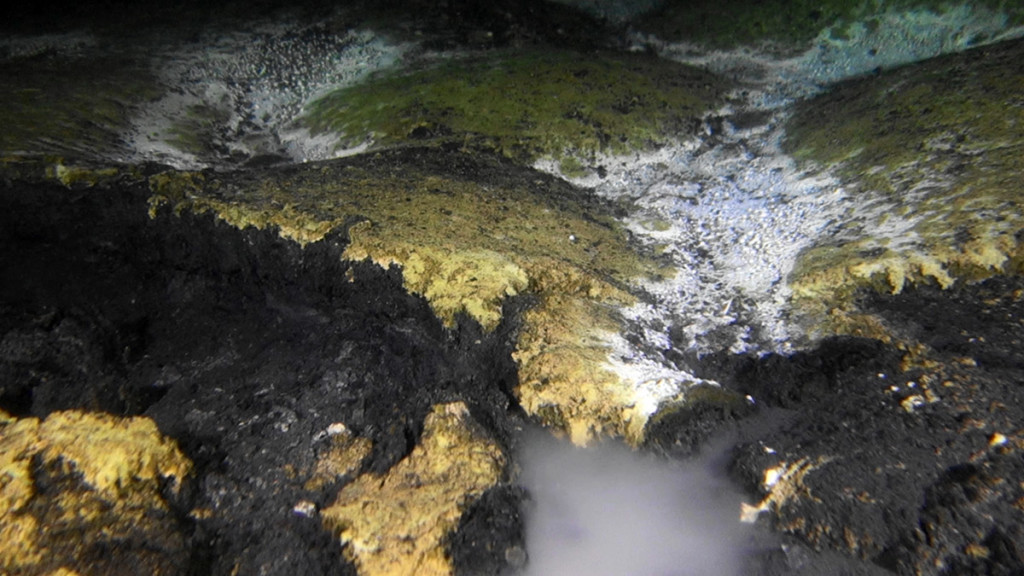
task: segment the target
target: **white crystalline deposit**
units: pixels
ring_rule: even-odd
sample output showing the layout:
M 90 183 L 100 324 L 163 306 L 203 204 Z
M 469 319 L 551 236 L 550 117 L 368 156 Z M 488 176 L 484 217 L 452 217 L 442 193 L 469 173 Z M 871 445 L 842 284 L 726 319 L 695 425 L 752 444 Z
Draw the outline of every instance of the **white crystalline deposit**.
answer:
M 1003 15 L 964 4 L 939 13 L 925 10 L 879 13 L 872 22 L 847 25 L 841 35 L 825 29 L 807 52 L 789 59 L 745 48 L 729 51 L 705 51 L 688 44 L 666 44 L 652 38 L 635 37 L 636 44 L 655 48 L 663 57 L 707 68 L 739 83 L 728 107 L 709 115 L 701 141 L 688 141 L 650 153 L 596 160 L 605 170 L 604 178 L 594 173 L 573 182 L 595 189 L 599 195 L 632 205 L 625 222 L 639 240 L 670 256 L 679 273 L 671 280 L 643 285 L 652 298 L 625 311 L 645 345 L 615 352 L 620 361 L 652 362 L 653 350 L 681 347 L 700 354 L 725 349 L 735 351 L 788 351 L 801 344 L 803 335 L 789 320 L 787 278 L 801 250 L 825 238 L 837 238 L 853 227 L 872 226 L 871 234 L 892 243 L 914 241 L 907 232 L 913 221 L 893 216 L 880 230 L 871 216 L 892 208 L 878 197 L 849 198 L 828 176 L 802 174 L 780 148 L 788 105 L 821 92 L 830 83 L 853 76 L 962 49 L 980 41 L 994 41 L 1024 35 L 1024 28 L 1008 28 Z M 558 174 L 556 164 L 539 162 L 537 168 Z
M 165 97 L 151 104 L 135 121 L 135 130 L 131 139 L 138 158 L 193 169 L 266 154 L 286 155 L 296 161 L 334 157 L 333 144 L 294 128 L 292 122 L 300 113 L 304 104 L 326 89 L 349 85 L 379 69 L 394 65 L 407 47 L 391 45 L 368 31 L 332 32 L 323 27 L 284 22 L 264 24 L 242 31 L 211 30 L 194 44 L 165 46 L 153 62 L 169 89 Z
M 789 294 L 785 280 L 800 250 L 834 226 L 845 207 L 845 197 L 832 180 L 804 177 L 779 149 L 781 113 L 765 116 L 763 124 L 738 130 L 726 122 L 706 137 L 713 145 L 701 147 L 685 144 L 606 163 L 611 169 L 602 180 L 592 175 L 578 183 L 592 186 L 599 195 L 632 205 L 625 223 L 638 239 L 671 258 L 678 274 L 668 281 L 644 284 L 642 288 L 654 298 L 625 311 L 655 350 L 681 346 L 698 352 L 788 349 L 795 335 L 787 322 L 786 307 Z M 675 342 L 668 341 L 669 328 L 674 330 Z
M 717 383 L 698 378 L 685 371 L 668 367 L 662 358 L 649 356 L 642 352 L 620 335 L 615 335 L 609 339 L 612 351 L 609 355 L 608 368 L 618 376 L 621 383 L 629 388 L 630 395 L 639 414 L 648 417 L 656 413 L 663 402 L 681 399 L 680 394 L 689 388 L 698 384 L 718 385 Z M 659 340 L 661 335 L 654 331 L 644 336 L 655 341 Z M 667 343 L 660 341 L 660 345 L 667 347 Z

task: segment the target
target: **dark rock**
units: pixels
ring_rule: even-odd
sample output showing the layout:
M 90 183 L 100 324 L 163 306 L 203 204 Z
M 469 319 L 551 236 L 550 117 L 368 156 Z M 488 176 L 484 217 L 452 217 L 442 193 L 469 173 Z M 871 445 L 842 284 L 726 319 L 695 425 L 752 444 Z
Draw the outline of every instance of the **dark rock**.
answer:
M 698 386 L 688 390 L 685 403 L 678 406 L 663 407 L 646 426 L 643 448 L 665 454 L 675 458 L 687 458 L 698 454 L 708 441 L 730 430 L 735 430 L 740 421 L 756 412 L 755 405 L 738 392 L 711 386 Z
M 455 330 L 444 329 L 425 301 L 406 292 L 397 271 L 342 261 L 345 238 L 337 234 L 303 249 L 272 231 L 238 230 L 207 216 L 161 214 L 147 217 L 147 190 L 132 186 L 75 193 L 59 187 L 14 184 L 0 190 L 2 245 L 0 261 L 3 354 L 0 365 L 6 378 L 0 397 L 0 408 L 37 417 L 70 407 L 149 416 L 195 462 L 195 487 L 181 514 L 192 526 L 190 570 L 195 573 L 353 574 L 337 539 L 323 529 L 318 518 L 294 511 L 305 500 L 320 508 L 328 506 L 339 485 L 306 486 L 318 457 L 329 449 L 326 428 L 337 422 L 374 443 L 363 469 L 383 473 L 416 446 L 425 416 L 433 404 L 461 399 L 500 442 L 509 444 L 517 407 L 510 393 L 516 379 L 509 346 L 514 322 L 508 321 L 489 334 L 467 319 Z M 469 550 L 483 535 L 472 523 L 490 513 L 478 506 L 452 548 Z M 513 495 L 490 497 L 505 515 L 515 506 Z M 475 565 L 491 562 L 471 552 L 460 553 Z
M 480 576 L 504 574 L 510 569 L 521 569 L 526 561 L 525 552 L 524 522 L 521 513 L 522 504 L 526 496 L 521 488 L 500 484 L 486 493 L 466 511 L 456 531 L 451 537 L 448 545 L 457 573 L 469 576 Z
M 879 314 L 895 333 L 913 344 L 895 346 L 867 339 L 837 338 L 824 341 L 817 349 L 788 356 L 740 357 L 722 354 L 704 358 L 702 375 L 719 379 L 728 389 L 753 396 L 764 417 L 776 420 L 773 427 L 753 419 L 734 425 L 740 441 L 734 451 L 732 473 L 763 504 L 759 522 L 796 537 L 811 550 L 840 552 L 901 574 L 1017 574 L 1022 570 L 1020 536 L 1024 523 L 1021 506 L 1019 422 L 1024 421 L 1024 396 L 1015 343 L 1020 340 L 1022 279 L 1007 277 L 944 291 L 928 287 L 910 289 L 898 295 L 865 297 L 864 307 Z M 758 425 L 756 434 L 743 430 Z
M 427 47 L 442 50 L 458 47 L 486 48 L 546 44 L 565 47 L 588 48 L 606 46 L 615 41 L 611 25 L 566 5 L 542 0 L 500 0 L 487 2 L 478 0 L 447 0 L 440 2 L 430 2 L 422 0 L 391 0 L 384 2 L 351 2 L 346 12 L 352 23 L 379 29 L 386 32 L 419 39 L 428 38 Z

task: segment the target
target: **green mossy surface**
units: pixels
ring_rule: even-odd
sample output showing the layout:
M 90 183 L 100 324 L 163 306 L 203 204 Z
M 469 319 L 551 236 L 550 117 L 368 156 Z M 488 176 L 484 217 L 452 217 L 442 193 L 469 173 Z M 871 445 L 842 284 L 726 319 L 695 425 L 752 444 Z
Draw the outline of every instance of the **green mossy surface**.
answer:
M 838 39 L 844 38 L 847 27 L 855 22 L 862 22 L 869 27 L 878 25 L 877 19 L 871 17 L 887 11 L 929 10 L 935 12 L 943 12 L 959 4 L 945 0 L 868 0 L 860 1 L 838 0 L 746 0 L 734 2 L 717 2 L 713 0 L 674 0 L 661 10 L 647 16 L 637 23 L 638 28 L 669 41 L 686 41 L 715 48 L 728 48 L 768 42 L 804 49 L 825 29 L 832 28 L 829 34 Z M 1009 25 L 1024 24 L 1024 4 L 1011 0 L 984 0 L 972 4 L 1005 14 Z
M 566 172 L 578 174 L 597 153 L 621 154 L 652 148 L 697 132 L 700 117 L 721 102 L 726 83 L 707 72 L 642 54 L 581 53 L 550 50 L 519 53 L 500 52 L 469 59 L 450 61 L 416 71 L 378 76 L 362 84 L 332 92 L 312 104 L 303 120 L 314 133 L 334 132 L 342 138 L 339 147 L 354 147 L 368 142 L 379 148 L 410 142 L 454 143 L 464 147 L 491 150 L 524 163 L 546 157 L 558 161 Z
M 0 63 L 0 127 L 0 154 L 58 154 L 71 158 L 97 158 L 111 155 L 123 148 L 122 135 L 128 127 L 134 107 L 158 97 L 161 92 L 157 82 L 145 66 L 130 59 L 109 57 L 95 58 L 81 58 L 40 56 Z
M 813 247 L 802 255 L 792 278 L 797 294 L 814 295 L 830 294 L 847 300 L 859 285 L 898 293 L 907 282 L 928 281 L 947 287 L 960 278 L 972 279 L 1024 270 L 1020 238 L 1024 230 L 1024 186 L 1020 171 L 1024 161 L 1024 41 L 1015 40 L 911 65 L 876 76 L 841 83 L 820 97 L 799 104 L 787 126 L 786 150 L 809 166 L 817 165 L 837 174 L 860 212 L 850 212 L 845 242 Z M 900 235 L 878 238 L 864 230 L 903 229 Z

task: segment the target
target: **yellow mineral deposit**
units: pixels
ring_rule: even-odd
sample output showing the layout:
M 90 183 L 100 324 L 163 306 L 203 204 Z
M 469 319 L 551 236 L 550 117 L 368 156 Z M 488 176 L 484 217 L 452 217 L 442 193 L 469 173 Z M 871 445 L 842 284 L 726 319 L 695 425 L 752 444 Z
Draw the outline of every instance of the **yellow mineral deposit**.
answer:
M 501 306 L 505 298 L 517 295 L 528 287 L 529 279 L 523 269 L 507 256 L 491 250 L 466 250 L 451 244 L 429 245 L 417 245 L 386 238 L 369 223 L 356 224 L 350 231 L 352 242 L 344 254 L 347 258 L 357 261 L 369 259 L 386 269 L 393 264 L 401 266 L 405 286 L 412 292 L 422 295 L 431 305 L 436 314 L 450 326 L 454 325 L 457 314 L 464 313 L 476 320 L 487 330 L 493 330 L 501 320 Z
M 610 350 L 605 336 L 617 329 L 614 313 L 605 305 L 580 296 L 548 293 L 537 306 L 527 312 L 514 357 L 519 365 L 520 384 L 517 392 L 522 406 L 529 413 L 539 415 L 545 422 L 567 432 L 574 444 L 583 445 L 600 436 L 620 436 L 635 444 L 641 440 L 646 416 L 635 411 L 633 401 L 624 392 L 616 374 L 602 368 Z
M 437 404 L 426 418 L 420 444 L 404 459 L 383 475 L 367 473 L 343 488 L 332 505 L 323 511 L 323 522 L 328 529 L 340 535 L 346 555 L 354 562 L 361 576 L 439 576 L 452 574 L 452 565 L 443 548 L 444 539 L 456 526 L 465 508 L 502 478 L 506 462 L 500 447 L 473 421 L 464 403 Z
M 36 418 L 16 418 L 0 413 L 0 570 L 26 574 L 74 574 L 74 569 L 90 563 L 78 555 L 101 546 L 117 548 L 117 542 L 128 537 L 150 541 L 154 548 L 122 560 L 150 569 L 153 574 L 178 574 L 181 555 L 185 550 L 184 537 L 177 529 L 161 491 L 165 485 L 176 493 L 182 480 L 191 473 L 191 464 L 172 441 L 162 436 L 152 421 L 146 418 L 120 418 L 104 414 L 68 411 L 54 413 L 41 421 Z M 37 491 L 36 482 L 42 468 L 53 482 L 44 494 Z
M 305 485 L 306 490 L 318 490 L 332 482 L 358 472 L 361 465 L 372 449 L 372 442 L 366 438 L 353 436 L 351 432 L 341 424 L 334 424 L 331 430 L 331 448 L 318 460 L 312 475 Z
M 235 227 L 276 228 L 282 236 L 304 245 L 324 238 L 331 230 L 347 230 L 349 241 L 343 256 L 352 261 L 371 261 L 384 268 L 399 267 L 407 290 L 424 298 L 444 324 L 452 328 L 461 314 L 473 319 L 488 331 L 494 330 L 502 321 L 502 306 L 509 297 L 529 293 L 540 303 L 525 316 L 515 356 L 520 368 L 520 399 L 527 411 L 564 430 L 580 445 L 601 434 L 620 435 L 635 443 L 641 439 L 646 417 L 623 390 L 619 377 L 607 367 L 610 336 L 622 330 L 614 309 L 635 301 L 626 288 L 638 278 L 672 273 L 630 247 L 625 233 L 604 207 L 594 206 L 581 193 L 565 185 L 544 180 L 490 183 L 444 174 L 401 158 L 373 155 L 354 163 L 336 162 L 292 168 L 285 172 L 266 171 L 229 185 L 212 178 L 164 175 L 152 183 L 154 211 L 166 203 L 176 211 L 210 212 Z M 477 158 L 475 170 L 501 172 L 502 167 Z
M 804 482 L 805 477 L 810 473 L 828 463 L 832 458 L 820 457 L 814 461 L 807 458 L 802 458 L 792 463 L 783 462 L 772 468 L 764 471 L 763 487 L 768 493 L 760 503 L 756 506 L 741 504 L 741 521 L 747 523 L 754 523 L 760 513 L 769 511 L 775 513 L 792 501 L 807 499 L 820 502 L 810 492 Z

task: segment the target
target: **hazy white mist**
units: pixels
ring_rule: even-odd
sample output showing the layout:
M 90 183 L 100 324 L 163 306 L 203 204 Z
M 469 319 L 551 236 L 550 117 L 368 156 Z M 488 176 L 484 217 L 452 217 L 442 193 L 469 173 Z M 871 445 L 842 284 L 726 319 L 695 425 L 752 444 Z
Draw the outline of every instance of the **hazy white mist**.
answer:
M 523 480 L 533 499 L 527 513 L 526 545 L 529 558 L 527 576 L 734 576 L 740 574 L 741 556 L 747 538 L 739 517 L 741 498 L 723 477 L 716 475 L 706 461 L 681 465 L 638 454 L 618 443 L 607 443 L 596 448 L 580 449 L 542 433 L 531 434 L 522 453 Z

